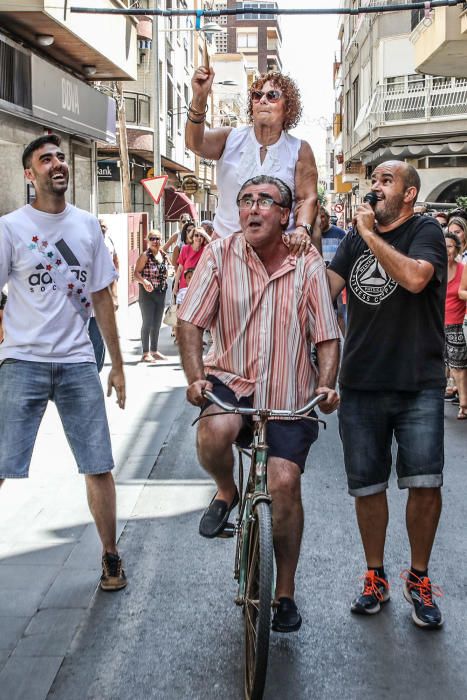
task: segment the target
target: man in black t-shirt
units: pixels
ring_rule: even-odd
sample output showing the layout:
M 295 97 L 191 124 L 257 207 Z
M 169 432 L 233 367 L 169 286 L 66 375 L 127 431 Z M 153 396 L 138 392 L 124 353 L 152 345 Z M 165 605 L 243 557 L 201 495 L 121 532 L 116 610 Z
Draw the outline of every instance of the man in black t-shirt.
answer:
M 390 597 L 383 559 L 388 513 L 386 493 L 391 467 L 391 444 L 394 435 L 398 448 L 396 467 L 399 488 L 409 488 L 406 517 L 412 559 L 410 570 L 405 573 L 404 597 L 413 605 L 412 619 L 419 627 L 436 628 L 442 625 L 441 613 L 433 598 L 436 590 L 428 576 L 428 564 L 441 510 L 444 428 L 443 398 L 445 383 L 443 355 L 444 343 L 444 311 L 447 269 L 446 247 L 440 226 L 433 218 L 415 215 L 413 210 L 420 186 L 419 175 L 413 167 L 401 161 L 390 161 L 377 166 L 372 177 L 372 190 L 379 198 L 373 209 L 367 202 L 357 208 L 353 230 L 341 243 L 328 269 L 333 299 L 347 286 L 348 325 L 340 377 L 341 401 L 339 425 L 350 494 L 356 497 L 356 512 L 367 563 L 362 593 L 352 602 L 352 613 L 375 614 Z

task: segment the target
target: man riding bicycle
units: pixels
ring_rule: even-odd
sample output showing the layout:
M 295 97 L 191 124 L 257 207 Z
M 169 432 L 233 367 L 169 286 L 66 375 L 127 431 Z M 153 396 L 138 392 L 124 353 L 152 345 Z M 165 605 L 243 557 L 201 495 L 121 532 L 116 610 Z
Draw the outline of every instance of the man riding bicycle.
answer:
M 206 538 L 216 537 L 224 529 L 231 511 L 238 502 L 238 492 L 233 476 L 233 443 L 247 440 L 248 424 L 238 415 L 211 415 L 220 411 L 204 399 L 203 391 L 210 390 L 221 400 L 234 405 L 294 410 L 304 405 L 316 393 L 327 394 L 319 406 L 322 413 L 330 413 L 337 408 L 339 400 L 335 387 L 339 356 L 339 333 L 331 300 L 323 260 L 314 247 L 309 254 L 298 258 L 290 254 L 282 238 L 288 222 L 292 201 L 291 191 L 280 179 L 259 175 L 243 184 L 237 199 L 242 230 L 233 236 L 214 241 L 209 245 L 194 274 L 186 298 L 179 311 L 181 358 L 188 382 L 187 398 L 194 405 L 202 407 L 203 416 L 210 416 L 199 423 L 197 438 L 198 457 L 202 467 L 216 480 L 217 492 L 200 521 L 199 533 Z M 282 633 L 300 629 L 301 618 L 294 601 L 295 577 L 303 528 L 300 479 L 310 447 L 317 437 L 317 423 L 305 420 L 272 420 L 268 426 L 268 487 L 273 503 L 273 530 L 277 569 L 276 592 L 277 607 L 272 628 Z M 214 344 L 203 362 L 203 331 L 210 327 Z M 311 356 L 312 345 L 316 346 L 319 367 L 314 365 Z

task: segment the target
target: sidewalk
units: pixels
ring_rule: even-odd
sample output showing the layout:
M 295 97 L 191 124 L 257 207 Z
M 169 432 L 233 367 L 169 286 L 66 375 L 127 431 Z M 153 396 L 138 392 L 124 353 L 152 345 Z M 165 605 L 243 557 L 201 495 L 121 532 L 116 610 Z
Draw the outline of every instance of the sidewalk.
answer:
M 90 603 L 99 582 L 101 550 L 95 527 L 87 507 L 84 478 L 78 474 L 54 405 L 50 403 L 43 421 L 35 448 L 28 480 L 8 480 L 0 490 L 0 697 L 10 700 L 44 700 L 62 663 L 65 654 Z M 183 410 L 185 380 L 168 327 L 162 327 L 160 350 L 170 358 L 167 362 L 154 365 L 139 364 L 141 354 L 139 338 L 140 316 L 138 304 L 134 304 L 127 314 L 120 314 L 119 323 L 127 384 L 127 408 L 122 412 L 116 405 L 114 396 L 106 401 L 116 468 L 114 474 L 117 484 L 118 538 L 128 521 L 175 418 Z M 109 366 L 108 357 L 101 376 L 104 387 Z

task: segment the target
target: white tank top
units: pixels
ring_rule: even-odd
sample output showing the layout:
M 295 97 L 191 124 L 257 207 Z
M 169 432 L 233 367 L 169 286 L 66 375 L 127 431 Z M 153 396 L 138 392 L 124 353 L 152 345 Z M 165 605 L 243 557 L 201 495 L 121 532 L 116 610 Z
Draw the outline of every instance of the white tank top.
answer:
M 291 190 L 295 203 L 295 169 L 301 144 L 300 140 L 283 131 L 278 141 L 267 148 L 266 157 L 261 165 L 260 152 L 261 144 L 257 141 L 252 126 L 233 128 L 227 138 L 223 154 L 217 164 L 217 185 L 219 196 L 214 222 L 214 230 L 222 239 L 240 230 L 240 225 L 238 209 L 236 202 L 237 196 L 243 183 L 253 177 L 260 175 L 267 175 L 279 178 L 288 185 Z M 295 228 L 293 210 L 289 222 L 288 230 Z

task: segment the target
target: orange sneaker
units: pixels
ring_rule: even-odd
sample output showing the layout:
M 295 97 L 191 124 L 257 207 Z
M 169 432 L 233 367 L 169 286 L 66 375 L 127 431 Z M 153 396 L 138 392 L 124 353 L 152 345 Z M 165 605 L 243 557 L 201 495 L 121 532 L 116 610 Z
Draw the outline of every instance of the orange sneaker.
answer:
M 363 589 L 360 595 L 352 601 L 351 608 L 351 612 L 358 614 L 375 614 L 379 612 L 381 608 L 381 604 L 386 602 L 390 599 L 389 588 L 389 584 L 387 580 L 377 576 L 374 570 L 368 570 L 362 578 L 364 581 Z
M 405 598 L 413 607 L 412 614 L 412 618 L 415 624 L 420 627 L 434 629 L 439 628 L 443 625 L 443 620 L 441 612 L 432 596 L 442 597 L 443 593 L 440 587 L 432 584 L 430 578 L 427 576 L 420 578 L 407 569 L 399 575 L 405 582 L 403 592 Z

